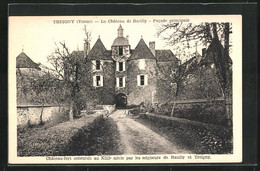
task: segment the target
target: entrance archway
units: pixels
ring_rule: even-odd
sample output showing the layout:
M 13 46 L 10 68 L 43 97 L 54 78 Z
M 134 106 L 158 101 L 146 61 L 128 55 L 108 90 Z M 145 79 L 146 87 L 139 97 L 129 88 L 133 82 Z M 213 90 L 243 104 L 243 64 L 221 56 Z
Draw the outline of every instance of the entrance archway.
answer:
M 115 99 L 116 101 L 116 107 L 119 108 L 123 108 L 127 106 L 127 98 L 126 94 L 122 93 L 118 93 L 120 94 L 117 94 Z

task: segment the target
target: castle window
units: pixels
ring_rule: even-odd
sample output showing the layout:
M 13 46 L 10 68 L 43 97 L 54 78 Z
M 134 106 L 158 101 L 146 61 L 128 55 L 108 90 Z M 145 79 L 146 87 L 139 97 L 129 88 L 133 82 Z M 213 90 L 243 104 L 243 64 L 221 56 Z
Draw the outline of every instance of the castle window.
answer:
M 125 62 L 116 62 L 116 71 L 125 71 Z
M 99 60 L 92 60 L 92 70 L 94 71 L 98 71 L 102 70 L 103 61 Z
M 96 60 L 96 70 L 100 70 L 101 66 L 101 64 L 100 60 Z
M 144 81 L 145 77 L 144 79 L 144 75 L 140 75 L 140 85 L 144 85 L 145 82 Z
M 100 80 L 101 82 L 100 76 L 96 76 L 96 85 L 99 86 L 101 85 L 101 83 Z
M 121 46 L 119 46 L 119 55 L 123 55 L 123 47 Z
M 116 83 L 118 88 L 119 87 L 120 88 L 125 87 L 125 77 L 117 77 Z
M 123 71 L 123 62 L 119 62 L 119 71 Z
M 93 76 L 93 86 L 96 87 L 102 87 L 103 85 L 103 76 L 101 75 L 97 75 Z
M 138 75 L 137 78 L 137 86 L 143 86 L 148 85 L 148 76 L 146 75 Z

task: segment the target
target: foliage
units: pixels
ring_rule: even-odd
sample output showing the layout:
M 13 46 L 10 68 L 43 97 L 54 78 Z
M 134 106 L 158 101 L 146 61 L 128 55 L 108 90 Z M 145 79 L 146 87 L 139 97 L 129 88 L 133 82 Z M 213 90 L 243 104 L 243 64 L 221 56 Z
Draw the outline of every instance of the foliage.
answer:
M 159 36 L 164 40 L 165 40 L 167 44 L 172 46 L 176 46 L 176 50 L 180 47 L 175 45 L 178 45 L 185 46 L 185 48 L 191 48 L 191 46 L 192 42 L 194 46 L 201 45 L 207 46 L 212 42 L 214 38 L 218 38 L 224 45 L 225 41 L 225 32 L 233 33 L 232 32 L 232 27 L 227 28 L 226 25 L 228 23 L 207 23 L 207 22 L 195 24 L 191 23 L 183 23 L 181 22 L 175 23 L 171 23 L 163 24 L 159 26 L 158 25 L 158 30 L 157 34 L 158 38 Z
M 172 23 L 162 24 L 158 29 L 157 35 L 161 37 L 165 40 L 167 44 L 172 46 L 178 50 L 182 48 L 185 49 L 189 49 L 192 42 L 196 47 L 200 43 L 205 46 L 207 46 L 211 43 L 216 42 L 221 42 L 224 46 L 224 50 L 223 54 L 220 54 L 220 49 L 214 49 L 218 51 L 217 58 L 215 59 L 215 63 L 217 71 L 217 75 L 220 80 L 223 91 L 225 95 L 228 82 L 230 78 L 229 70 L 230 70 L 228 59 L 229 57 L 231 40 L 229 37 L 232 32 L 232 28 L 230 23 L 203 23 L 195 24 L 178 22 L 180 23 Z M 181 55 L 184 56 L 185 54 Z

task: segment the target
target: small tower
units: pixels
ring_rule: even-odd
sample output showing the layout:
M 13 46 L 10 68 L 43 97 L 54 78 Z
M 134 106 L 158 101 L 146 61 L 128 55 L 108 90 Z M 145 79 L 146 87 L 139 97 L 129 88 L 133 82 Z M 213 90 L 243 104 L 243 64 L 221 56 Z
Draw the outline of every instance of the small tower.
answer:
M 118 29 L 118 37 L 123 37 L 123 29 L 121 25 L 121 23 Z
M 118 34 L 118 35 L 116 39 L 114 41 L 111 47 L 112 51 L 112 55 L 114 59 L 117 58 L 119 58 L 126 57 L 126 58 L 130 56 L 130 46 L 129 42 L 128 37 L 126 39 L 123 35 L 123 29 L 121 25 L 120 25 L 118 29 L 117 28 Z

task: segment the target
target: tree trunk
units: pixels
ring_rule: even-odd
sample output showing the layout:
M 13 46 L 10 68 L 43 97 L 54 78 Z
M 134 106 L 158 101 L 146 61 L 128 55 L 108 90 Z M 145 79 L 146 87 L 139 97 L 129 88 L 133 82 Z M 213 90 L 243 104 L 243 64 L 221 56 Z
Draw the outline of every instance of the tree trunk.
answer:
M 217 28 L 216 23 L 211 24 L 213 25 L 213 37 L 214 39 L 218 39 Z
M 230 28 L 229 23 L 225 23 L 224 34 L 225 38 L 224 45 L 224 62 L 225 66 L 224 66 L 226 78 L 225 85 L 225 93 L 224 97 L 225 101 L 225 106 L 226 114 L 228 121 L 228 126 L 232 126 L 232 101 L 231 97 L 232 85 L 232 71 L 230 71 L 229 66 L 229 42 Z
M 43 125 L 43 118 L 42 120 L 43 116 L 44 103 L 43 102 L 41 108 L 40 121 L 40 125 Z
M 225 110 L 227 118 L 227 125 L 231 127 L 232 125 L 232 116 L 233 118 L 232 113 L 232 103 L 230 98 L 228 94 L 229 93 L 225 93 L 224 99 L 225 105 Z
M 171 116 L 172 118 L 174 114 L 174 110 L 175 108 L 176 102 L 174 102 L 172 108 L 171 112 Z
M 74 106 L 73 102 L 70 103 L 69 114 L 69 119 L 72 120 L 73 120 L 73 106 Z

